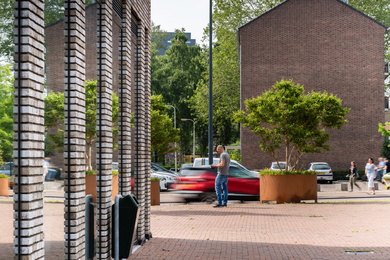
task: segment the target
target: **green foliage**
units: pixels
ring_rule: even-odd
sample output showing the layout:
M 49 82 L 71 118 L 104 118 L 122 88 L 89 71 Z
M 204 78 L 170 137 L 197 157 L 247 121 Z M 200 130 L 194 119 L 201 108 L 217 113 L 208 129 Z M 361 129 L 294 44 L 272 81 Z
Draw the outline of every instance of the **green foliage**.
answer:
M 366 0 L 349 0 L 349 4 L 358 10 L 371 17 L 378 21 L 386 26 L 390 26 L 390 1 Z M 390 32 L 388 29 L 385 35 L 385 55 L 387 60 L 390 61 Z
M 94 170 L 87 170 L 85 171 L 86 175 L 96 175 L 96 171 Z
M 304 153 L 319 153 L 323 150 L 330 150 L 329 146 L 326 144 L 331 136 L 324 131 L 327 129 L 339 129 L 348 121 L 344 119 L 350 109 L 342 107 L 340 99 L 328 93 L 312 92 L 304 95 L 304 87 L 298 84 L 296 86 L 293 81 L 288 81 L 282 80 L 274 85 L 272 89 L 255 98 L 245 101 L 247 112 L 241 111 L 235 114 L 235 119 L 253 132 L 259 136 L 260 148 L 278 162 L 280 159 L 279 153 L 282 147 L 285 148 L 285 155 L 284 159 L 287 165 L 291 164 L 293 169 L 298 165 L 299 160 Z
M 12 75 L 11 66 L 10 64 L 0 66 L 0 122 L 0 149 L 2 153 L 1 159 L 8 161 L 13 157 L 13 103 L 14 93 L 13 95 L 14 88 L 13 83 L 14 79 Z
M 171 152 L 174 152 L 174 147 L 171 145 L 175 142 L 179 142 L 179 129 L 174 129 L 172 120 L 166 113 L 167 106 L 164 104 L 162 95 L 152 95 L 151 98 L 151 152 L 155 152 L 157 156 L 160 155 L 164 155 Z
M 45 99 L 45 129 L 56 128 L 57 133 L 48 133 L 47 136 L 49 143 L 47 150 L 56 150 L 61 153 L 63 152 L 64 142 L 64 121 L 65 117 L 64 102 L 64 93 L 58 93 L 50 92 Z M 86 122 L 86 134 L 85 138 L 86 142 L 86 151 L 85 155 L 87 163 L 87 169 L 92 171 L 91 152 L 92 146 L 94 145 L 97 135 L 96 127 L 97 121 L 96 113 L 97 113 L 97 81 L 86 81 L 85 84 Z M 113 149 L 117 149 L 118 129 L 117 123 L 119 116 L 118 110 L 119 102 L 118 96 L 113 91 L 112 98 L 112 106 L 113 138 Z
M 232 0 L 228 1 L 222 0 L 214 0 L 213 5 L 214 9 L 213 14 L 213 39 L 214 43 L 213 50 L 213 134 L 215 137 L 215 143 L 226 145 L 239 139 L 239 127 L 233 118 L 233 114 L 240 110 L 240 72 L 237 39 L 237 28 L 245 24 L 285 0 L 270 0 L 266 1 L 254 0 Z M 208 127 L 209 83 L 209 75 L 207 70 L 204 75 L 204 79 L 199 82 L 198 87 L 194 95 L 191 99 L 191 108 L 195 110 L 195 114 L 198 120 L 197 124 L 201 130 L 196 129 L 201 135 L 199 135 L 200 146 L 204 153 L 207 148 L 208 141 L 207 137 Z M 204 66 L 208 68 L 208 49 L 205 50 Z M 209 34 L 209 28 L 206 28 L 204 34 L 206 39 Z
M 150 180 L 153 181 L 159 181 L 161 180 L 157 177 L 151 177 Z
M 117 176 L 119 173 L 119 171 L 117 170 L 112 170 L 112 174 L 113 176 Z
M 316 174 L 316 172 L 315 171 L 299 170 L 300 171 L 295 170 L 291 171 L 287 170 L 283 171 L 275 171 L 267 169 L 265 169 L 260 171 L 260 175 L 309 175 Z
M 9 177 L 5 174 L 0 174 L 0 178 L 7 178 Z
M 235 160 L 240 163 L 241 163 L 241 151 L 239 149 L 236 149 L 232 150 L 228 150 L 228 154 L 230 155 L 230 159 Z
M 151 83 L 152 95 L 162 95 L 166 104 L 170 104 L 176 108 L 176 114 L 177 118 L 193 118 L 188 102 L 194 91 L 205 70 L 204 64 L 202 61 L 201 50 L 199 46 L 194 46 L 190 47 L 185 43 L 188 39 L 183 30 L 176 30 L 174 37 L 171 41 L 171 45 L 163 56 L 158 55 L 157 45 L 152 43 L 152 50 Z M 180 140 L 180 145 L 183 149 L 182 154 L 192 149 L 192 125 L 188 123 L 182 123 L 179 121 L 182 130 Z
M 333 179 L 334 181 L 341 180 L 349 180 L 349 177 L 346 176 L 349 174 L 349 169 L 344 169 L 346 170 L 333 170 Z M 365 170 L 364 169 L 360 169 L 359 171 L 358 169 L 358 173 L 361 179 L 365 174 Z
M 389 136 L 385 136 L 382 148 L 382 152 L 381 153 L 385 158 L 390 159 L 390 143 Z

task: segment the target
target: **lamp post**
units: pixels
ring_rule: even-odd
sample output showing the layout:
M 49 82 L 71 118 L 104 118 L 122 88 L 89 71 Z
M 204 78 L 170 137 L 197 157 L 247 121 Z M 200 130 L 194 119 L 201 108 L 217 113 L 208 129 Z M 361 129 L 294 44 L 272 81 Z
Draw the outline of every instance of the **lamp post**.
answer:
M 193 162 L 195 159 L 195 121 L 191 119 L 187 119 L 184 118 L 180 120 L 183 121 L 192 121 L 193 123 Z
M 175 107 L 171 105 L 166 105 L 169 107 L 173 108 L 174 110 L 174 127 L 176 130 L 176 111 Z M 175 172 L 177 172 L 177 156 L 176 145 L 176 141 L 175 143 Z
M 213 121 L 212 100 L 212 0 L 210 0 L 209 21 L 209 108 L 208 106 L 209 112 L 209 116 L 208 121 L 209 119 L 208 130 L 208 138 L 209 164 L 211 165 L 213 162 Z

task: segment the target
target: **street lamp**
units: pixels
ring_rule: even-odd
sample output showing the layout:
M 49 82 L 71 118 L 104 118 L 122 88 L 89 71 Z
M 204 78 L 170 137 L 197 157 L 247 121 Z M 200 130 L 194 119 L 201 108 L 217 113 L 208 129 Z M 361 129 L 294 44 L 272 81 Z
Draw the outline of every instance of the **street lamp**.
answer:
M 195 159 L 195 121 L 191 119 L 188 119 L 182 118 L 181 121 L 192 121 L 193 123 L 193 162 Z
M 174 127 L 176 130 L 176 111 L 175 107 L 171 105 L 166 105 L 169 107 L 173 108 L 174 110 Z M 176 145 L 176 141 L 175 143 L 175 172 L 177 172 L 177 158 Z
M 212 103 L 213 99 L 212 92 L 212 87 L 213 83 L 212 78 L 213 78 L 212 71 L 212 0 L 210 0 L 209 19 L 209 105 L 208 109 L 209 111 L 208 134 L 208 138 L 209 164 L 211 165 L 213 162 L 213 114 L 212 107 L 213 109 Z

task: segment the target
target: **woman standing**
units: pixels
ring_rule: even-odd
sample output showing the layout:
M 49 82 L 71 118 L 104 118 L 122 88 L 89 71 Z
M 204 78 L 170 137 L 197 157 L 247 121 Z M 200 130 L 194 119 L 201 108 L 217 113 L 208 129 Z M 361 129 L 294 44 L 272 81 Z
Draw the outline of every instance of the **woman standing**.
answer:
M 355 162 L 353 160 L 351 163 L 351 166 L 349 170 L 349 176 L 350 188 L 350 192 L 353 192 L 353 185 L 357 186 L 359 189 L 359 190 L 361 189 L 359 185 L 356 182 L 356 180 L 358 176 L 358 174 Z
M 375 188 L 374 183 L 373 181 L 375 177 L 377 172 L 377 168 L 374 164 L 374 162 L 372 158 L 369 158 L 365 168 L 365 175 L 367 176 L 368 182 L 368 192 L 366 193 L 370 194 L 375 195 Z M 369 191 L 372 190 L 372 193 Z

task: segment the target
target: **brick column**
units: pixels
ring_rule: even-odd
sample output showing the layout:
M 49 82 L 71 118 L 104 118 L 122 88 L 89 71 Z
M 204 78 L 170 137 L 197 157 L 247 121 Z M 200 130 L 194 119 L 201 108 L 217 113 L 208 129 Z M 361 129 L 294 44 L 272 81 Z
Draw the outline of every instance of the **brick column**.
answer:
M 65 64 L 65 84 L 64 88 L 65 102 L 64 165 L 65 177 L 65 199 L 64 203 L 65 207 L 65 259 L 83 259 L 85 252 L 85 164 L 85 159 L 84 155 L 85 151 L 85 0 L 66 0 L 65 3 Z
M 150 238 L 151 234 L 150 223 L 150 212 L 151 208 L 150 203 L 150 195 L 151 191 L 150 186 L 151 169 L 150 165 L 151 159 L 151 101 L 151 73 L 150 68 L 151 64 L 150 59 L 150 30 L 145 30 L 144 61 L 145 61 L 144 68 L 144 77 L 145 99 L 145 159 L 147 163 L 145 181 L 145 202 L 145 232 L 146 238 Z
M 14 219 L 15 234 L 14 245 L 15 258 L 28 259 L 43 259 L 44 255 L 43 199 L 43 180 L 44 134 L 44 56 L 43 52 L 44 48 L 44 5 L 43 0 L 29 1 L 16 0 L 14 6 L 15 28 L 14 33 L 15 51 L 14 114 L 14 174 L 14 193 Z
M 122 20 L 120 37 L 119 42 L 119 62 L 120 72 L 119 101 L 119 154 L 118 158 L 119 166 L 119 193 L 124 196 L 130 194 L 131 190 L 131 138 L 131 93 L 131 62 L 132 58 L 131 53 L 131 9 L 130 4 L 124 3 L 122 6 Z
M 113 146 L 112 135 L 112 0 L 104 0 L 99 5 L 97 10 L 98 14 L 98 51 L 97 55 L 98 59 L 97 106 L 97 152 L 96 154 L 97 174 L 97 248 L 96 255 L 97 259 L 110 259 L 111 245 L 110 239 L 111 211 L 111 204 L 112 160 Z
M 137 238 L 139 243 L 143 244 L 145 240 L 145 208 L 146 204 L 145 191 L 146 170 L 147 166 L 146 156 L 145 127 L 145 99 L 144 76 L 144 69 L 145 65 L 144 54 L 144 44 L 145 40 L 143 27 L 142 24 L 138 24 L 137 47 L 135 51 L 136 55 L 135 82 L 135 96 L 136 106 L 135 117 L 136 137 L 135 143 L 136 147 L 135 160 L 136 167 L 135 168 L 135 181 L 134 188 L 138 201 L 141 205 L 137 231 Z

